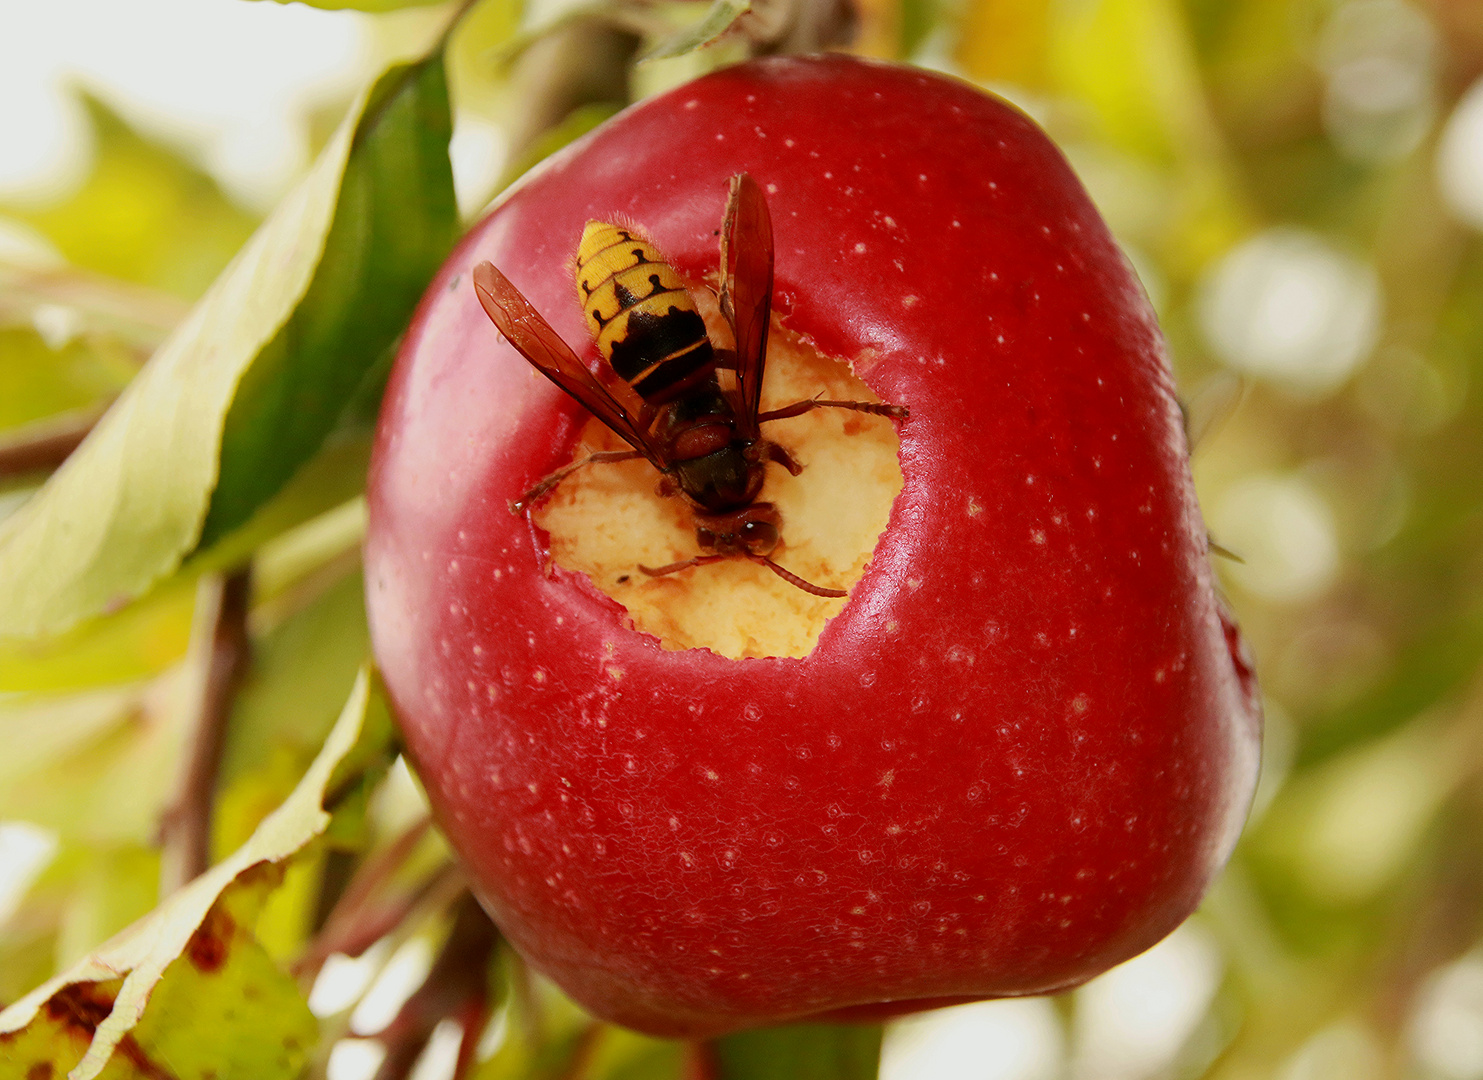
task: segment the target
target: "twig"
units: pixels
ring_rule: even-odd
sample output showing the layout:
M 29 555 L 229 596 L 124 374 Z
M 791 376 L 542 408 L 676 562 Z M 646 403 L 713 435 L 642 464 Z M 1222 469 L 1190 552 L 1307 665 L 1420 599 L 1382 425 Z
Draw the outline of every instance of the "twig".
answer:
M 22 426 L 9 432 L 0 442 L 0 478 L 19 476 L 53 470 L 61 465 L 95 426 L 103 414 L 104 409 L 89 409 L 69 413 Z
M 1414 1011 L 1415 1000 L 1430 973 L 1466 952 L 1475 938 L 1476 913 L 1483 896 L 1483 849 L 1474 830 L 1466 825 L 1446 831 L 1449 839 L 1436 860 L 1428 892 L 1414 907 L 1392 944 L 1374 984 L 1380 988 L 1370 1006 L 1371 1015 L 1381 1031 L 1396 1033 Z M 1465 795 L 1471 785 L 1473 800 L 1454 800 L 1452 812 L 1462 818 L 1476 814 L 1477 784 L 1483 771 L 1483 669 L 1479 670 L 1446 729 L 1447 760 L 1459 763 L 1451 783 Z
M 444 32 L 444 38 L 440 48 L 447 49 L 447 38 L 458 26 L 469 12 L 478 4 L 481 0 L 465 0 L 451 17 Z
M 360 570 L 362 555 L 358 539 L 345 549 L 331 556 L 276 591 L 259 597 L 253 612 L 250 628 L 255 635 L 265 634 L 306 608 L 351 574 Z
M 1479 903 L 1483 896 L 1483 876 L 1479 872 L 1479 843 L 1469 828 L 1449 830 L 1449 840 L 1434 868 L 1426 895 L 1422 897 L 1387 947 L 1378 972 L 1372 979 L 1378 990 L 1367 1011 L 1378 1029 L 1393 1037 L 1398 1036 L 1414 1012 L 1417 997 L 1431 973 L 1467 952 L 1473 941 Z
M 456 902 L 454 925 L 443 947 L 423 983 L 404 1004 L 395 1019 L 378 1036 L 387 1051 L 374 1080 L 402 1080 L 409 1075 L 437 1025 L 446 1019 L 457 1017 L 463 1030 L 455 1080 L 467 1075 L 480 1034 L 491 1010 L 488 980 L 490 961 L 500 936 L 497 930 L 468 891 Z
M 530 158 L 541 139 L 582 106 L 606 103 L 619 107 L 631 101 L 630 74 L 643 39 L 628 28 L 603 19 L 576 18 L 530 44 L 516 62 L 512 79 L 523 107 L 509 133 L 507 170 L 535 164 Z M 501 179 L 501 188 L 516 177 L 508 174 Z
M 326 852 L 309 931 L 316 936 L 323 931 L 343 896 L 357 870 L 358 852 L 344 847 L 330 846 Z
M 389 901 L 373 904 L 373 897 L 380 887 L 400 866 L 412 849 L 394 850 L 416 831 L 415 827 L 359 870 L 325 920 L 324 925 L 292 968 L 293 974 L 302 979 L 312 979 L 332 953 L 358 956 L 409 918 L 416 909 L 427 904 L 430 898 L 446 900 L 449 895 L 465 887 L 462 873 L 452 861 L 442 865 L 413 888 Z
M 103 331 L 120 337 L 140 350 L 151 351 L 187 316 L 191 305 L 169 293 L 72 266 L 30 270 L 0 263 L 0 315 L 11 321 L 31 321 L 38 310 L 47 307 L 60 308 L 77 316 L 80 333 Z
M 250 647 L 247 624 L 250 589 L 250 570 L 244 567 L 224 577 L 215 574 L 203 577 L 198 588 L 192 653 L 208 652 L 200 661 L 205 667 L 192 708 L 193 722 L 176 796 L 162 819 L 160 840 L 162 848 L 161 890 L 166 895 L 195 878 L 210 866 L 211 825 L 219 769 L 232 702 L 248 665 Z
M 860 14 L 853 0 L 753 0 L 752 9 L 737 20 L 737 30 L 750 41 L 752 55 L 776 55 L 819 52 L 828 48 L 848 45 L 858 37 Z
M 431 818 L 425 815 L 365 861 L 356 871 L 325 921 L 327 927 L 343 920 L 346 913 L 356 911 L 367 903 L 375 892 L 383 886 L 407 860 L 431 829 Z

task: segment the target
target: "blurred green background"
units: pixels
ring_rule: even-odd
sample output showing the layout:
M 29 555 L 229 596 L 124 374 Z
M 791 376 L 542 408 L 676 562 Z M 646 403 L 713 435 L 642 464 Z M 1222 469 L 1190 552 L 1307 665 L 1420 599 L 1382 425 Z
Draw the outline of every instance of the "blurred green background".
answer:
M 1214 538 L 1242 561 L 1220 560 L 1221 581 L 1256 656 L 1269 716 L 1263 779 L 1252 821 L 1231 866 L 1193 921 L 1156 949 L 1066 998 L 975 1005 L 890 1026 L 885 1035 L 881 1076 L 1018 1080 L 1483 1078 L 1483 386 L 1483 5 L 1473 0 L 854 0 L 759 0 L 723 38 L 696 52 L 698 18 L 723 28 L 745 5 L 616 0 L 581 5 L 485 0 L 467 13 L 447 47 L 453 181 L 465 223 L 514 175 L 631 101 L 750 54 L 831 46 L 945 70 L 1007 97 L 1035 117 L 1064 149 L 1132 260 L 1161 316 L 1189 420 L 1200 499 Z M 454 13 L 448 5 L 361 4 L 340 12 L 246 0 L 52 4 L 0 2 L 0 519 L 13 515 L 179 322 L 329 139 L 353 95 L 389 62 L 431 49 Z M 161 894 L 160 828 L 191 735 L 175 698 L 191 675 L 203 581 L 252 555 L 251 662 L 230 714 L 213 825 L 213 852 L 231 852 L 296 785 L 348 694 L 367 646 L 356 557 L 374 369 L 353 408 L 266 511 L 227 521 L 177 569 L 72 629 L 0 643 L 0 1006 L 10 1003 L 155 906 Z M 290 1068 L 350 1080 L 387 1068 L 373 1038 L 424 978 L 452 919 L 444 849 L 423 829 L 416 783 L 399 767 L 371 787 L 344 837 L 305 850 L 262 913 L 256 935 L 278 960 L 301 956 L 354 871 L 383 858 L 382 906 L 403 916 L 360 958 L 297 971 L 321 1027 L 321 1045 Z M 678 1049 L 591 1026 L 496 949 L 489 967 L 503 989 L 471 1067 L 478 1076 L 679 1076 Z M 754 1075 L 841 1077 L 874 1073 L 820 1034 L 813 1051 L 779 1048 Z M 423 1080 L 452 1075 L 458 1025 L 423 1032 Z

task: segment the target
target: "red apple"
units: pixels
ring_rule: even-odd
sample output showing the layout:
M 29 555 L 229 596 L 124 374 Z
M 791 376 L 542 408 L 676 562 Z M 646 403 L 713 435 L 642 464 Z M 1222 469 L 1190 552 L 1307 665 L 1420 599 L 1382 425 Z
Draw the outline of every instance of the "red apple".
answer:
M 1070 988 L 1151 946 L 1189 914 L 1233 847 L 1254 785 L 1261 723 L 1254 680 L 1215 595 L 1165 348 L 1142 290 L 1066 162 L 1034 123 L 1005 103 L 938 74 L 838 57 L 760 60 L 713 74 L 629 110 L 565 151 L 503 199 L 454 254 L 422 303 L 386 393 L 371 476 L 366 588 L 377 658 L 436 814 L 492 916 L 521 953 L 595 1013 L 653 1034 L 698 1036 L 829 1013 L 844 1015 Z M 507 505 L 571 456 L 586 414 L 499 337 L 474 296 L 470 268 L 491 259 L 590 363 L 597 358 L 578 305 L 569 262 L 588 218 L 637 222 L 691 282 L 713 280 L 728 180 L 745 170 L 766 189 L 776 236 L 775 313 L 825 355 L 845 359 L 881 399 L 910 407 L 899 428 L 902 487 L 867 568 L 806 656 L 733 659 L 703 648 L 665 649 L 584 575 L 547 564 L 547 534 Z

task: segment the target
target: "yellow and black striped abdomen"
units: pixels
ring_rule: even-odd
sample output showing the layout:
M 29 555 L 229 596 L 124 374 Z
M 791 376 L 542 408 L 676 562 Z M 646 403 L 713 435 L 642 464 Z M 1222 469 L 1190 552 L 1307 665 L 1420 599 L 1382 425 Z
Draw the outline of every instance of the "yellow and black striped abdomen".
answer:
M 678 274 L 653 246 L 620 226 L 592 221 L 585 228 L 577 254 L 575 279 L 588 324 L 601 352 L 616 372 L 647 400 L 659 405 L 713 366 L 714 354 L 701 316 Z

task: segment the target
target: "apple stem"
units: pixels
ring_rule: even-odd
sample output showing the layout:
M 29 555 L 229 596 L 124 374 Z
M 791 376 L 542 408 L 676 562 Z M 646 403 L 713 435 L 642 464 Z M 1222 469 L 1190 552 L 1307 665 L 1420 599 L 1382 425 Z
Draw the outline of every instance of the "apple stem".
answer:
M 686 1044 L 682 1076 L 681 1080 L 721 1080 L 720 1065 L 711 1041 L 705 1040 L 696 1040 Z

